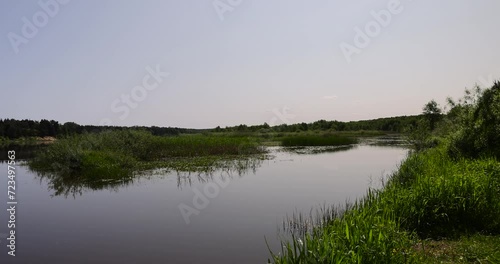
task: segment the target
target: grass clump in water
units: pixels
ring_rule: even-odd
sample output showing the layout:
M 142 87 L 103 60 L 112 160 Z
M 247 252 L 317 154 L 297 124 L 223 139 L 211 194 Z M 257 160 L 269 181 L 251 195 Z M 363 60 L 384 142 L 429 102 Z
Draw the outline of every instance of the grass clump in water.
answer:
M 153 136 L 150 132 L 130 130 L 122 131 L 109 131 L 98 133 L 72 136 L 58 140 L 39 153 L 30 163 L 30 167 L 35 170 L 45 172 L 52 172 L 67 176 L 82 176 L 89 175 L 93 178 L 103 178 L 129 176 L 135 169 L 148 168 L 169 164 L 169 161 L 181 158 L 220 157 L 225 157 L 258 154 L 266 152 L 252 138 L 229 138 L 201 135 L 190 135 L 170 137 Z

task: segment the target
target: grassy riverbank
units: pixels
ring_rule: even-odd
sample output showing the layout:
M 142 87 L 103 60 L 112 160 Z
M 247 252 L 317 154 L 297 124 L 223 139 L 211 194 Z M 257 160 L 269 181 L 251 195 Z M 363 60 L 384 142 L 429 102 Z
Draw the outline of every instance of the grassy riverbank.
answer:
M 420 128 L 416 129 L 425 136 L 418 135 L 421 142 L 416 142 L 420 149 L 409 156 L 380 190 L 369 190 L 366 196 L 347 208 L 341 213 L 335 209 L 325 211 L 320 217 L 320 224 L 304 235 L 284 242 L 284 250 L 273 257 L 273 263 L 500 263 L 499 248 L 500 232 L 500 132 L 500 83 L 496 83 L 491 89 L 466 94 L 465 98 L 457 104 L 450 102 L 451 110 L 446 116 L 441 116 L 438 110 L 428 114 L 429 123 L 441 119 L 439 124 L 431 124 L 437 129 L 427 132 Z
M 482 243 L 498 240 L 498 237 L 476 235 L 471 238 L 471 234 L 500 234 L 500 163 L 492 158 L 473 160 L 464 159 L 454 160 L 449 157 L 445 148 L 441 147 L 412 155 L 401 166 L 398 172 L 394 174 L 382 190 L 371 190 L 364 198 L 353 205 L 341 216 L 324 215 L 325 224 L 317 228 L 311 233 L 301 238 L 302 244 L 298 241 L 286 244 L 285 255 L 275 256 L 275 263 L 427 263 L 435 257 L 441 259 L 462 257 L 464 261 L 470 261 L 470 256 L 464 255 L 460 246 L 444 250 L 447 244 L 460 245 L 464 243 L 473 244 L 478 240 Z M 493 256 L 482 256 L 483 263 L 495 263 Z M 476 247 L 477 254 L 481 256 L 481 247 Z M 442 246 L 442 250 L 435 248 Z

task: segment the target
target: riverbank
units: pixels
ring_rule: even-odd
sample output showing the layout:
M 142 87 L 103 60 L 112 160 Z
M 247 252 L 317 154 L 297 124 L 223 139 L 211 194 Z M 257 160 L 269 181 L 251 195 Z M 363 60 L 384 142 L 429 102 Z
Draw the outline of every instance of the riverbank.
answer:
M 417 151 L 411 154 L 385 183 L 382 189 L 370 189 L 364 198 L 344 208 L 332 208 L 324 211 L 318 216 L 317 225 L 310 230 L 283 242 L 284 251 L 272 254 L 273 263 L 500 263 L 499 246 L 500 234 L 500 135 L 497 131 L 500 126 L 500 82 L 496 82 L 492 88 L 484 90 L 466 91 L 464 98 L 455 103 L 452 99 L 448 100 L 451 108 L 446 116 L 441 115 L 441 110 L 436 109 L 426 114 L 427 119 L 412 130 Z M 292 220 L 293 226 L 305 226 L 304 221 L 300 217 Z
M 497 160 L 490 158 L 474 160 L 465 159 L 455 160 L 449 157 L 444 148 L 436 148 L 412 155 L 401 165 L 399 169 L 387 182 L 382 190 L 370 190 L 364 198 L 352 205 L 341 215 L 336 209 L 327 211 L 322 217 L 324 224 L 314 229 L 314 231 L 285 245 L 286 249 L 282 255 L 274 255 L 275 263 L 430 263 L 448 259 L 452 263 L 468 263 L 472 260 L 484 263 L 498 263 L 498 255 L 486 253 L 496 248 L 492 242 L 500 240 L 499 236 L 490 236 L 500 233 L 500 164 Z

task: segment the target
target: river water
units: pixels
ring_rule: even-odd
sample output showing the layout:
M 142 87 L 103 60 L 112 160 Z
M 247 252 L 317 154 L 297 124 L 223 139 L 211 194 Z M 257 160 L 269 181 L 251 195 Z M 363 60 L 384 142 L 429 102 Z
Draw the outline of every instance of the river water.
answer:
M 405 147 L 367 142 L 353 147 L 331 150 L 319 148 L 291 150 L 278 147 L 269 148 L 273 159 L 255 161 L 244 164 L 237 170 L 232 169 L 216 170 L 210 174 L 196 173 L 188 174 L 158 170 L 139 176 L 132 181 L 111 184 L 95 188 L 91 186 L 68 186 L 33 172 L 19 160 L 16 166 L 16 193 L 18 203 L 16 209 L 16 258 L 7 255 L 7 162 L 0 163 L 0 200 L 2 208 L 0 218 L 0 263 L 265 263 L 270 256 L 266 240 L 273 251 L 279 251 L 282 221 L 294 213 L 308 213 L 314 208 L 324 205 L 341 204 L 362 197 L 369 188 L 380 188 L 381 179 L 389 175 L 406 156 L 408 151 Z

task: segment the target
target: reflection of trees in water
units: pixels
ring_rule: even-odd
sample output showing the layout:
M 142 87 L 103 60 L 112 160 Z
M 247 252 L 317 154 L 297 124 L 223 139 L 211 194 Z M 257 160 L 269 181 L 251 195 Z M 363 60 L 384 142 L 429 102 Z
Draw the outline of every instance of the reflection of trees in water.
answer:
M 283 147 L 278 150 L 280 151 L 291 152 L 291 153 L 308 155 L 317 154 L 327 153 L 342 152 L 351 150 L 363 145 L 382 147 L 400 148 L 407 149 L 409 146 L 409 142 L 404 137 L 397 135 L 392 136 L 375 137 L 365 138 L 361 138 L 359 144 L 344 145 L 338 146 L 315 146 L 287 147 Z
M 241 177 L 251 171 L 255 174 L 258 168 L 262 165 L 263 159 L 259 158 L 248 157 L 234 160 L 226 160 L 220 161 L 210 166 L 200 167 L 195 170 L 186 171 L 167 168 L 143 171 L 117 176 L 116 175 L 112 178 L 104 176 L 96 177 L 96 175 L 79 175 L 59 174 L 37 171 L 30 169 L 32 172 L 36 173 L 41 182 L 46 181 L 50 190 L 54 191 L 53 196 L 62 196 L 66 197 L 71 196 L 75 198 L 88 191 L 103 190 L 105 189 L 117 192 L 121 188 L 135 183 L 139 180 L 146 179 L 151 179 L 154 177 L 168 176 L 175 173 L 177 177 L 177 187 L 181 189 L 186 186 L 191 186 L 194 182 L 205 183 L 216 180 L 218 176 L 220 180 L 225 181 L 234 177 L 234 175 Z
M 34 157 L 36 152 L 37 151 L 47 146 L 45 144 L 31 145 L 26 145 L 12 144 L 10 145 L 0 145 L 0 162 L 4 161 L 9 160 L 7 155 L 8 151 L 10 151 L 14 150 L 16 154 L 16 160 L 25 160 L 30 159 Z
M 88 190 L 100 190 L 105 189 L 117 192 L 119 188 L 133 183 L 133 177 L 125 176 L 120 179 L 90 179 L 84 176 L 77 176 L 73 175 L 71 176 L 44 172 L 32 171 L 36 173 L 40 180 L 40 182 L 45 181 L 47 182 L 49 190 L 55 191 L 51 196 L 61 196 L 67 197 L 72 195 L 75 199 L 77 195 L 81 195 Z

